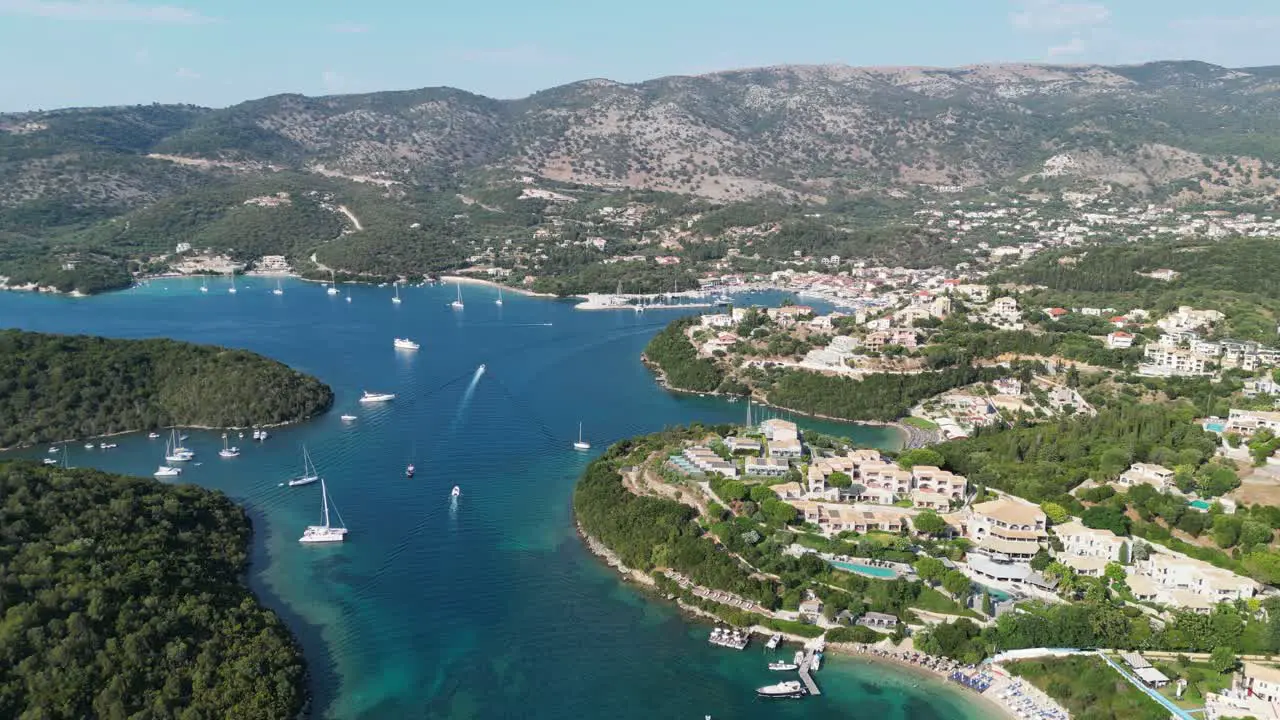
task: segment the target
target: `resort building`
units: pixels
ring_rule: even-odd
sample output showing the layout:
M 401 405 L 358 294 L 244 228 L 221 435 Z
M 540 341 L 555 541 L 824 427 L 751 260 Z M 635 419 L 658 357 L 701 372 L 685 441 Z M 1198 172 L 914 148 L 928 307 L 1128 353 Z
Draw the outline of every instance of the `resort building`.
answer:
M 1150 344 L 1144 347 L 1144 362 L 1139 368 L 1139 373 L 1150 376 L 1199 376 L 1209 374 L 1209 364 L 1214 359 L 1187 349 L 1171 348 L 1156 344 Z
M 1229 412 L 1224 432 L 1237 432 L 1244 436 L 1248 437 L 1261 428 L 1266 428 L 1275 433 L 1280 433 L 1280 412 L 1231 409 Z
M 895 616 L 890 614 L 868 611 L 856 620 L 856 624 L 862 626 L 879 631 L 887 631 L 891 632 L 896 629 L 899 623 L 899 619 Z
M 1061 542 L 1063 549 L 1057 556 L 1064 562 L 1071 557 L 1100 559 L 1106 562 L 1119 560 L 1126 541 L 1109 530 L 1086 527 L 1073 517 L 1072 521 L 1053 527 L 1053 533 Z
M 785 477 L 790 470 L 790 463 L 785 459 L 774 457 L 749 457 L 745 460 L 744 469 L 744 474 L 749 476 L 770 477 Z M 800 488 L 799 483 L 792 483 L 795 487 Z
M 758 456 L 762 452 L 763 448 L 762 444 L 758 441 L 753 439 L 733 436 L 724 439 L 725 446 L 733 453 L 750 453 Z
M 914 506 L 918 508 L 947 509 L 954 503 L 962 502 L 966 491 L 967 483 L 966 478 L 933 466 L 916 466 L 911 469 L 911 496 Z
M 1121 474 L 1114 485 L 1122 489 L 1127 489 L 1139 485 L 1150 485 L 1162 492 L 1179 492 L 1176 486 L 1174 471 L 1157 464 L 1141 463 L 1133 463 L 1128 470 Z
M 1079 575 L 1089 577 L 1103 577 L 1108 560 L 1099 557 L 1070 555 L 1059 555 L 1058 560 L 1065 565 L 1072 568 Z
M 793 422 L 779 419 L 770 419 L 761 423 L 760 428 L 766 440 L 771 443 L 781 440 L 798 440 L 800 437 L 798 426 Z
M 798 483 L 791 482 L 770 486 L 770 488 L 781 500 L 800 500 L 804 498 L 805 494 L 805 489 Z M 746 474 L 751 474 L 749 470 Z
M 770 441 L 768 445 L 768 457 L 775 458 L 786 460 L 802 458 L 803 448 L 799 439 L 779 439 Z
M 684 450 L 683 457 L 696 468 L 706 474 L 718 473 L 726 477 L 733 478 L 738 476 L 737 468 L 731 463 L 725 460 L 709 448 L 702 446 L 695 446 Z
M 1280 668 L 1247 661 L 1243 665 L 1237 682 L 1249 695 L 1259 698 L 1269 703 L 1280 703 Z
M 1192 558 L 1162 553 L 1156 553 L 1146 560 L 1137 562 L 1131 568 L 1130 577 L 1139 576 L 1148 579 L 1155 587 L 1155 601 L 1203 612 L 1207 612 L 1220 602 L 1252 598 L 1262 590 L 1261 586 L 1253 580 Z
M 1047 537 L 1047 517 L 1036 505 L 1006 497 L 969 506 L 960 517 L 965 536 L 975 543 L 974 550 L 987 555 L 996 560 L 1017 561 L 1029 561 L 1040 548 L 1040 542 Z

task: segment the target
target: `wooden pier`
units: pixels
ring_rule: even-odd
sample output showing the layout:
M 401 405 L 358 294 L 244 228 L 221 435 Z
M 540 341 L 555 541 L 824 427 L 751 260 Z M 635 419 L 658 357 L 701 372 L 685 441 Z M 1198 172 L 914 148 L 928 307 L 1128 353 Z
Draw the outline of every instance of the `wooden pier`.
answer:
M 810 668 L 817 649 L 811 647 L 806 650 L 805 655 L 799 667 L 799 676 L 806 689 L 807 693 L 812 696 L 817 696 L 821 694 L 820 690 L 812 678 L 810 672 Z

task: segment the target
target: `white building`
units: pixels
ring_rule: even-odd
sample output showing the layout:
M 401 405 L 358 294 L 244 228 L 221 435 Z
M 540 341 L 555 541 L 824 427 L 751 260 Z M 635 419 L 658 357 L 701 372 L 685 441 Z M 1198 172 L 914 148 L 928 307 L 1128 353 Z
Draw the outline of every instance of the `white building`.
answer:
M 1061 555 L 1099 559 L 1105 562 L 1118 561 L 1126 541 L 1108 530 L 1091 528 L 1086 527 L 1074 518 L 1069 522 L 1053 527 L 1053 532 L 1059 539 L 1063 547 Z

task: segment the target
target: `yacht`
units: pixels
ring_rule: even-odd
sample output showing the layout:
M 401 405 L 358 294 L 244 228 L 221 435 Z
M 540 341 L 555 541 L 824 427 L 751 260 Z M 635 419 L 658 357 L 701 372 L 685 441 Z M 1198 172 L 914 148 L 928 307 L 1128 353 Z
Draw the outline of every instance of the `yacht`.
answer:
M 495 302 L 496 305 L 501 306 L 504 304 L 502 294 L 502 289 L 500 285 L 498 288 L 498 296 Z
M 760 687 L 756 690 L 757 696 L 764 698 L 799 698 L 805 695 L 805 691 L 803 685 L 798 681 L 787 681 L 776 684 Z
M 44 465 L 54 466 L 58 465 L 58 460 L 54 458 L 44 458 L 42 461 Z
M 363 403 L 374 403 L 391 401 L 395 399 L 396 395 L 393 393 L 373 393 L 368 391 L 364 391 L 359 401 Z
M 94 449 L 95 445 L 92 443 L 87 443 L 84 445 L 85 449 Z
M 420 348 L 419 344 L 407 338 L 395 338 L 393 344 L 396 349 L 411 350 L 417 350 Z
M 327 495 L 327 489 L 323 480 L 321 478 L 323 521 L 323 525 L 313 526 L 308 526 L 298 541 L 302 543 L 319 543 L 340 542 L 344 540 L 347 531 L 346 527 L 331 525 L 329 514 L 329 503 Z
M 56 446 L 51 446 L 48 450 L 49 455 L 50 454 L 55 454 L 59 452 L 59 448 Z
M 461 495 L 460 488 L 461 487 L 454 485 L 451 491 L 451 497 L 456 498 Z
M 331 282 L 329 286 L 326 291 L 328 295 L 332 296 L 340 294 L 336 286 L 336 281 L 334 271 L 331 270 Z
M 348 414 L 344 414 L 340 416 L 341 420 L 345 422 L 350 422 L 356 420 L 358 416 Z
M 782 641 L 782 635 L 779 633 L 774 633 L 766 643 L 766 648 L 772 650 L 776 649 Z
M 590 444 L 582 439 L 582 424 L 580 421 L 579 428 L 579 436 L 577 441 L 573 444 L 574 450 L 584 451 L 590 449 Z
M 460 287 L 460 283 L 456 283 L 457 295 L 456 300 L 451 303 L 451 307 L 459 310 L 464 308 L 464 304 L 461 297 Z
M 405 470 L 405 474 L 407 478 L 413 478 L 415 474 L 415 467 L 413 464 L 409 464 Z
M 151 432 L 147 435 L 149 439 L 158 439 L 160 436 L 160 434 L 156 432 Z
M 352 298 L 349 292 L 348 293 L 345 298 L 346 302 L 350 303 L 351 301 L 352 303 Z
M 252 433 L 252 439 L 256 441 L 261 439 L 261 431 L 255 428 Z
M 392 299 L 393 304 L 401 304 L 402 301 L 399 295 L 398 290 L 398 281 L 395 284 L 395 294 Z
M 117 443 L 107 443 L 103 442 L 105 443 L 100 443 L 99 448 L 104 450 L 109 449 L 113 449 L 117 447 Z
M 182 471 L 181 468 L 166 465 L 162 465 L 152 474 L 156 477 L 175 477 L 181 475 Z
M 815 652 L 810 663 L 810 670 L 814 672 L 818 671 L 820 668 L 822 656 L 822 652 Z
M 277 280 L 277 287 L 272 290 L 272 294 L 278 296 L 283 295 L 283 291 L 279 280 Z
M 264 429 L 259 431 L 257 438 L 260 441 L 264 441 L 268 439 L 269 435 L 268 431 Z
M 237 457 L 241 454 L 237 447 L 229 446 L 228 434 L 223 433 L 222 438 L 224 441 L 224 448 L 219 451 L 219 456 L 225 458 L 232 458 Z
M 486 364 L 482 364 L 478 366 L 477 371 L 478 374 L 483 374 L 486 370 Z
M 789 663 L 784 661 L 776 661 L 768 663 L 768 669 L 772 671 L 797 671 L 799 666 L 793 663 Z
M 313 483 L 320 479 L 318 471 L 310 457 L 305 445 L 303 447 L 304 469 L 303 474 L 287 481 L 289 486 L 299 486 Z
M 179 445 L 180 441 L 175 431 L 171 431 L 171 439 L 166 445 L 166 452 L 165 459 L 169 462 L 187 462 L 193 460 L 195 456 L 192 451 Z

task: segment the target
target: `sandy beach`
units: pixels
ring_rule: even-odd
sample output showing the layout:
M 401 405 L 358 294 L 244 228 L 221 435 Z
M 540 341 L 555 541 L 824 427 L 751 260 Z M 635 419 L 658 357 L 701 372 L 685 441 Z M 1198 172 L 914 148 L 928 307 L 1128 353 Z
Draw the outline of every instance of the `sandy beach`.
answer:
M 530 297 L 558 299 L 558 296 L 550 293 L 540 293 L 525 289 L 511 286 L 485 279 L 463 275 L 442 275 L 439 279 L 443 282 L 450 282 L 455 283 L 487 286 L 495 288 L 502 288 L 504 291 Z

